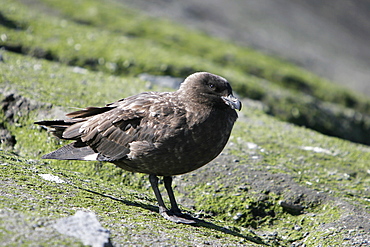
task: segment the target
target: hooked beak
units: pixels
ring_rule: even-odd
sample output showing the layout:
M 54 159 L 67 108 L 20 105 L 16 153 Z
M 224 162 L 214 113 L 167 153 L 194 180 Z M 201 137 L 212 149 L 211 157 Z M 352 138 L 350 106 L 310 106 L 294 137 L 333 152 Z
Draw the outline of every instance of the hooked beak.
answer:
M 239 99 L 234 96 L 231 94 L 227 96 L 223 96 L 221 97 L 225 103 L 226 104 L 232 108 L 232 109 L 236 109 L 240 111 L 242 107 L 242 105 Z

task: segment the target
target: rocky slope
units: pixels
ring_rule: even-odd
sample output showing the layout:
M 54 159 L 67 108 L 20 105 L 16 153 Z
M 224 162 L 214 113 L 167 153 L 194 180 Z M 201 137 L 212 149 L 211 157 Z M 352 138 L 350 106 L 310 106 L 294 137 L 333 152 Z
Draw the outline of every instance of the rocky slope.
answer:
M 151 1 L 139 0 L 120 0 L 151 15 L 170 19 L 174 21 L 183 23 L 193 28 L 202 30 L 212 35 L 253 47 L 289 60 L 300 65 L 313 72 L 354 90 L 370 95 L 369 77 L 370 53 L 368 46 L 370 39 L 370 19 L 368 14 L 370 6 L 369 2 L 360 0 L 354 1 L 339 0 L 334 2 L 323 2 L 319 0 L 308 1 L 300 0 L 251 0 L 247 1 L 229 0 L 207 0 L 203 1 L 189 0 L 178 1 L 160 0 Z
M 146 246 L 185 246 L 265 246 L 328 246 L 332 245 L 365 246 L 369 244 L 369 187 L 370 175 L 369 166 L 370 150 L 368 146 L 329 136 L 282 120 L 294 116 L 306 116 L 293 119 L 308 120 L 309 115 L 322 116 L 334 111 L 333 117 L 322 122 L 338 126 L 345 116 L 349 124 L 366 123 L 369 99 L 344 89 L 297 67 L 246 48 L 212 38 L 166 21 L 150 18 L 113 1 L 82 1 L 74 2 L 45 0 L 33 1 L 5 1 L 1 11 L 0 26 L 1 58 L 0 66 L 1 110 L 1 141 L 0 239 L 6 245 L 28 246 L 37 245 L 60 246 L 79 246 L 93 242 L 80 236 L 101 236 L 100 246 Z M 58 147 L 61 143 L 41 128 L 32 124 L 35 120 L 59 118 L 76 107 L 99 106 L 136 93 L 151 90 L 162 91 L 175 89 L 169 88 L 192 71 L 207 70 L 228 78 L 243 101 L 244 106 L 226 149 L 219 157 L 206 166 L 194 172 L 176 177 L 174 181 L 176 193 L 182 209 L 201 219 L 197 226 L 177 225 L 158 217 L 155 199 L 146 176 L 126 172 L 106 163 L 39 160 L 40 156 Z M 65 229 L 65 224 L 72 229 L 81 229 L 72 232 Z M 92 222 L 90 227 L 85 227 L 84 221 Z M 359 124 L 366 133 L 366 124 Z M 317 106 L 313 114 L 311 105 Z M 166 80 L 165 86 L 158 83 Z

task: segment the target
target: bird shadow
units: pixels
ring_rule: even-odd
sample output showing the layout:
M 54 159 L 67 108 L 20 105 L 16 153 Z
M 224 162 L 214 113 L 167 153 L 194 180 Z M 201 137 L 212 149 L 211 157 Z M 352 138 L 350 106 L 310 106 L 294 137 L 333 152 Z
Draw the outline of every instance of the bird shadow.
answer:
M 269 246 L 269 244 L 265 243 L 260 237 L 256 236 L 251 236 L 243 234 L 237 231 L 232 230 L 215 224 L 207 221 L 189 216 L 197 223 L 188 225 L 194 227 L 201 227 L 211 229 L 217 231 L 234 236 L 242 238 L 246 240 L 257 244 Z M 87 192 L 113 200 L 124 204 L 128 206 L 140 207 L 141 208 L 157 213 L 159 212 L 159 208 L 156 206 L 146 204 L 137 202 L 133 202 L 128 200 L 117 198 L 113 196 L 105 194 L 89 189 L 84 188 L 77 186 L 73 185 L 78 189 L 83 190 Z
M 108 198 L 112 200 L 120 202 L 128 206 L 133 206 L 142 208 L 154 212 L 158 212 L 158 207 L 151 205 L 146 204 L 137 202 L 133 202 L 128 200 L 117 198 L 113 196 L 105 194 L 89 189 L 84 188 L 77 186 L 73 185 L 78 189 L 83 190 L 90 193 L 103 197 Z
M 264 242 L 263 241 L 260 237 L 256 236 L 249 236 L 230 229 L 226 228 L 204 220 L 200 219 L 194 219 L 196 220 L 196 224 L 192 225 L 198 227 L 202 227 L 215 230 L 220 232 L 234 236 L 239 237 L 254 243 L 268 246 L 268 244 Z

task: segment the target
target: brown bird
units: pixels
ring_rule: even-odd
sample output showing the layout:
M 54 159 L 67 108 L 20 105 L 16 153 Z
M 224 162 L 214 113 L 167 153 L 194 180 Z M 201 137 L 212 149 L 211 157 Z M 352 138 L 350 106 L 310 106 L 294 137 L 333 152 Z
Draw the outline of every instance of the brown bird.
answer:
M 70 118 L 66 120 L 38 121 L 34 123 L 52 128 L 53 135 L 63 139 L 76 141 L 43 156 L 42 159 L 75 160 L 93 160 L 110 162 L 127 171 L 149 174 L 149 179 L 159 205 L 159 213 L 165 218 L 177 223 L 191 224 L 197 222 L 191 216 L 182 214 L 176 202 L 171 185 L 173 175 L 184 174 L 199 168 L 212 160 L 222 151 L 228 140 L 237 115 L 235 109 L 241 110 L 241 102 L 232 93 L 232 88 L 227 80 L 219 76 L 205 72 L 199 72 L 188 76 L 176 92 L 144 92 L 115 102 L 102 107 L 91 107 L 65 115 Z M 163 176 L 164 182 L 171 204 L 171 210 L 167 209 L 158 188 L 158 176 Z

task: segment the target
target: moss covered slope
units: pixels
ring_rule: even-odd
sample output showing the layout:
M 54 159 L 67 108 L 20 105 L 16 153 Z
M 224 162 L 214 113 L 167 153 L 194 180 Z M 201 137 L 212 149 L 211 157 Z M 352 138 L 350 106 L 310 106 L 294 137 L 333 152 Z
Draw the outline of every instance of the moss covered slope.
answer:
M 323 135 L 315 131 L 280 121 L 285 120 L 301 125 L 311 127 L 324 133 L 366 143 L 369 126 L 369 99 L 344 89 L 283 61 L 184 28 L 177 24 L 144 16 L 115 1 L 13 1 L 3 0 L 0 12 L 0 46 L 5 49 L 1 51 L 0 74 L 0 88 L 3 94 L 1 120 L 2 149 L 1 154 L 0 237 L 4 243 L 27 246 L 31 243 L 59 246 L 81 246 L 78 240 L 61 235 L 51 227 L 53 220 L 70 215 L 81 209 L 95 212 L 104 227 L 110 230 L 113 244 L 117 246 L 134 245 L 202 245 L 227 246 L 268 244 L 279 246 L 304 244 L 311 246 L 362 243 L 368 238 L 370 197 L 369 187 L 370 175 L 369 169 L 370 149 L 366 146 Z M 71 111 L 76 107 L 99 106 L 136 93 L 151 90 L 173 90 L 151 85 L 137 77 L 142 73 L 184 77 L 193 71 L 209 71 L 226 77 L 240 96 L 257 100 L 243 99 L 244 106 L 227 147 L 221 156 L 206 166 L 192 173 L 175 177 L 176 192 L 183 209 L 206 220 L 198 227 L 178 225 L 164 220 L 156 214 L 156 203 L 145 175 L 127 173 L 111 165 L 91 162 L 43 161 L 38 159 L 41 155 L 60 146 L 61 142 L 33 124 L 34 120 L 63 117 L 63 113 Z M 51 174 L 59 177 L 64 183 L 47 182 L 40 174 Z

